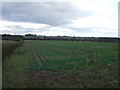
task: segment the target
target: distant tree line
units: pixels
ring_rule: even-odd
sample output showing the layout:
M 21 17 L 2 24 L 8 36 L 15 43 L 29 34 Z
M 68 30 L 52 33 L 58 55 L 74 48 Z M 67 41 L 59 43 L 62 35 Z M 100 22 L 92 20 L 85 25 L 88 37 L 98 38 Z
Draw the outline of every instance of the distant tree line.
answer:
M 24 40 L 60 40 L 75 41 L 85 41 L 100 42 L 116 42 L 120 41 L 120 38 L 106 37 L 82 37 L 68 36 L 48 36 L 42 35 L 44 36 L 40 35 L 32 34 L 18 35 L 3 34 L 2 35 L 2 39 L 5 40 L 17 40 L 15 41 Z
M 20 41 L 24 39 L 24 37 L 20 35 L 13 35 L 7 34 L 4 34 L 0 35 L 0 36 L 2 40 L 11 40 L 19 42 Z
M 106 37 L 82 37 L 68 36 L 46 36 L 38 35 L 38 36 L 34 34 L 27 34 L 24 36 L 24 40 L 61 40 L 74 41 L 91 41 L 96 42 L 94 41 L 101 42 L 116 42 L 120 41 L 120 38 Z

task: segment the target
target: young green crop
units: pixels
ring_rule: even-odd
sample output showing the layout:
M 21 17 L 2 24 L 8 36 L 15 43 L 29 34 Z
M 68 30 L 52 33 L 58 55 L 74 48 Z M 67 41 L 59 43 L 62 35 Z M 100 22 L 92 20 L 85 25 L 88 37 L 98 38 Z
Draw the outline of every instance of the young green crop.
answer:
M 32 65 L 31 69 L 42 70 L 65 70 L 75 68 L 75 67 L 80 69 L 83 68 L 87 68 L 88 66 L 88 62 L 98 63 L 101 64 L 96 67 L 101 67 L 108 64 L 109 63 L 116 62 L 117 58 L 117 50 L 118 48 L 116 43 L 110 43 L 92 42 L 88 42 L 66 41 L 26 41 L 31 45 L 27 47 L 33 47 L 34 49 L 30 51 L 33 56 L 37 56 L 37 57 L 43 64 L 42 66 L 38 64 L 39 65 Z M 91 54 L 95 54 L 96 55 L 91 55 Z M 34 57 L 32 60 L 34 61 Z M 33 52 L 35 53 L 32 53 Z M 113 52 L 115 53 L 112 53 Z M 37 68 L 34 68 L 35 67 Z

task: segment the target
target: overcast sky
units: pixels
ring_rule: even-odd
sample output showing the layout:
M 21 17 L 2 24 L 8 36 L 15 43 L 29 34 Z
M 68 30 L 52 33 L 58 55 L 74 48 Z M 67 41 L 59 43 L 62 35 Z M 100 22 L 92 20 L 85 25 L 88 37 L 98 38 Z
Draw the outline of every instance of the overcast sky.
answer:
M 0 21 L 0 33 L 19 34 L 23 35 L 28 33 L 40 35 L 55 36 L 59 35 L 64 36 L 62 35 L 75 36 L 83 36 L 106 37 L 118 37 L 118 1 L 120 0 L 69 0 L 69 2 L 2 2 L 2 21 Z

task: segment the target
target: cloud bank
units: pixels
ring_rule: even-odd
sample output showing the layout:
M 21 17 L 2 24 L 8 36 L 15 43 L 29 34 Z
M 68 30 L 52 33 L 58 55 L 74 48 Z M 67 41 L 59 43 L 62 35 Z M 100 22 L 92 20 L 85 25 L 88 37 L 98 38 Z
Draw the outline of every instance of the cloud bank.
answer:
M 118 35 L 118 0 L 76 0 L 72 0 L 69 2 L 3 2 L 2 5 L 2 21 L 0 21 L 1 24 L 0 33 L 10 33 L 15 34 L 15 33 L 19 34 L 32 33 L 43 35 L 61 35 L 80 36 L 102 36 L 117 37 Z

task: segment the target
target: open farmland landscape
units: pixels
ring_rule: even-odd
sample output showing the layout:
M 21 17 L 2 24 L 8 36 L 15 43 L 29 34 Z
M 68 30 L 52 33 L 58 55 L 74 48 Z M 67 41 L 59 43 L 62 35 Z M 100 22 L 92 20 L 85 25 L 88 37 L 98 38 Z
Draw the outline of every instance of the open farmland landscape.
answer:
M 119 70 L 118 66 L 120 57 L 119 58 L 120 44 L 120 35 L 118 22 L 120 14 L 120 4 L 119 0 L 61 0 L 35 0 L 31 0 L 24 1 L 19 0 L 19 2 L 8 0 L 2 0 L 1 4 L 2 18 L 1 16 L 0 26 L 1 24 L 0 31 L 1 52 L 0 56 L 1 60 L 0 68 L 2 73 L 0 76 L 1 79 L 0 84 L 0 88 L 12 88 L 16 89 L 16 88 L 20 89 L 25 88 L 58 88 L 110 88 L 119 89 L 119 79 L 118 81 L 119 74 Z
M 15 50 L 14 54 L 8 59 L 6 59 L 3 63 L 3 88 L 28 88 L 26 87 L 33 88 L 117 88 L 118 86 L 118 43 L 112 43 L 98 42 L 78 41 L 66 41 L 46 40 L 24 40 L 24 44 Z

